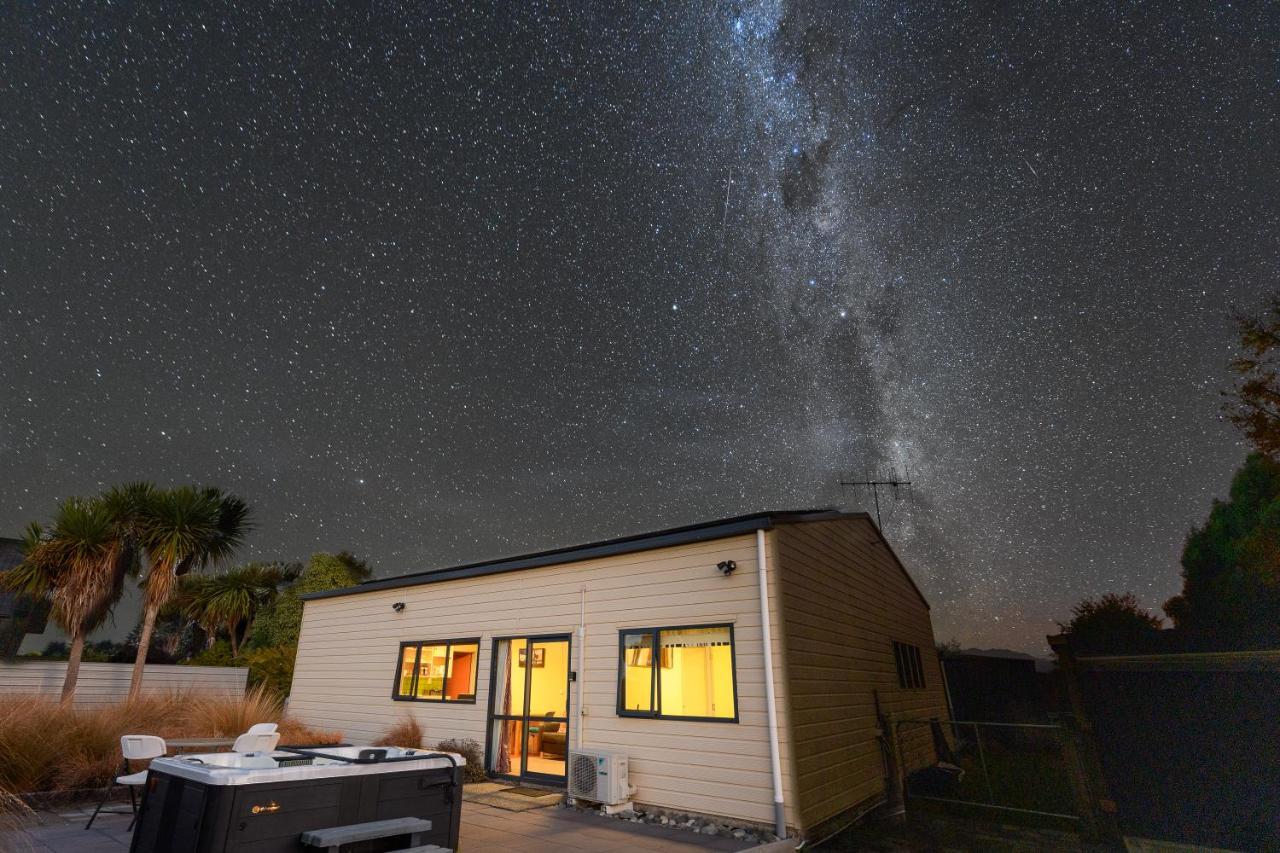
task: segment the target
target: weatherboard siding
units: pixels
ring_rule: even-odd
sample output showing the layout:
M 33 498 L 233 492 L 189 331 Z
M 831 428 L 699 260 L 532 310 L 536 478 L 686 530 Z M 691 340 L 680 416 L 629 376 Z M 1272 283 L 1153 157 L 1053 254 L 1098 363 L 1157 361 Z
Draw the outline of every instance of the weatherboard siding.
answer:
M 289 712 L 316 727 L 341 730 L 351 743 L 378 738 L 408 714 L 422 723 L 429 744 L 448 738 L 470 738 L 485 743 L 494 637 L 530 634 L 573 634 L 573 664 L 583 684 L 586 716 L 570 715 L 583 729 L 583 745 L 624 750 L 630 758 L 631 779 L 638 803 L 771 825 L 773 816 L 755 535 L 751 534 L 487 576 L 306 601 Z M 619 629 L 728 622 L 734 625 L 739 722 L 699 722 L 618 717 L 616 711 Z M 391 699 L 400 642 L 481 636 L 476 704 L 401 702 Z M 791 767 L 786 719 L 787 689 L 781 670 L 783 645 L 775 627 L 773 645 L 783 767 Z M 587 589 L 585 662 L 579 656 L 577 633 L 583 588 Z M 771 609 L 777 615 L 781 606 L 775 565 L 771 565 Z M 790 823 L 796 821 L 789 772 L 783 781 Z M 730 558 L 739 564 L 732 576 L 722 576 L 715 564 Z M 393 613 L 394 602 L 405 602 L 404 613 Z M 571 686 L 571 705 L 578 701 L 576 684 Z M 570 746 L 579 742 L 571 729 Z
M 241 667 L 210 667 L 148 664 L 145 668 L 142 690 L 144 694 L 212 693 L 239 696 L 244 694 L 248 670 Z M 133 663 L 81 662 L 73 703 L 75 707 L 94 708 L 122 702 L 127 697 L 132 675 Z M 60 697 L 67 666 L 66 661 L 21 661 L 0 663 L 0 696 L 39 695 L 50 697 Z
M 928 608 L 868 519 L 853 518 L 778 526 L 775 532 L 789 699 L 789 734 L 794 756 L 793 773 L 801 824 L 807 831 L 880 797 L 884 791 L 884 764 L 877 736 L 875 692 L 883 713 L 922 719 L 946 716 L 945 694 Z M 894 640 L 919 646 L 925 673 L 925 689 L 900 689 L 892 647 Z M 912 769 L 934 760 L 927 726 L 910 730 L 904 740 L 904 759 Z

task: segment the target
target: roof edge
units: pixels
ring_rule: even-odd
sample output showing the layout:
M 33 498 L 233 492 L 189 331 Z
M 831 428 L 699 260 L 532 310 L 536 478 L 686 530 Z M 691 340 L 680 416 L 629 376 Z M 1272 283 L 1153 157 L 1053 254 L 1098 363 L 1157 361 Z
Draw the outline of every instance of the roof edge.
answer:
M 504 573 L 552 565 L 574 563 L 592 559 L 718 539 L 752 532 L 758 529 L 770 529 L 777 524 L 835 520 L 843 518 L 870 518 L 866 512 L 847 512 L 829 509 L 764 512 L 639 534 L 633 534 L 609 540 L 548 550 L 519 556 L 491 560 L 367 581 L 355 586 L 309 593 L 299 596 L 304 601 L 348 596 L 384 590 L 432 584 L 446 581 Z
M 873 521 L 869 513 L 865 512 L 849 512 L 837 514 L 836 518 L 858 518 L 866 520 L 880 542 L 884 547 L 897 567 L 905 577 L 919 599 L 930 613 L 932 609 L 930 603 L 909 571 L 885 536 L 879 525 Z M 813 519 L 817 520 L 833 520 L 831 519 Z

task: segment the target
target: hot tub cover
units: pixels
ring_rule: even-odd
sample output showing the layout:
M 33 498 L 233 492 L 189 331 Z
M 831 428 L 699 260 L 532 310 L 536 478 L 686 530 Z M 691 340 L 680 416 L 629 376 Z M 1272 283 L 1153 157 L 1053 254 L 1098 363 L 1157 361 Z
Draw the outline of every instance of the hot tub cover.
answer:
M 290 760 L 300 757 L 297 753 L 281 750 L 269 753 L 207 753 L 158 758 L 152 761 L 151 768 L 182 778 L 211 785 L 228 786 L 379 774 L 397 771 L 450 768 L 449 755 L 459 767 L 466 765 L 465 757 L 459 754 L 397 747 L 377 747 L 386 752 L 386 759 L 410 758 L 415 755 L 432 756 L 415 761 L 387 761 L 360 763 L 317 757 L 312 764 L 280 767 L 278 759 Z M 337 756 L 354 760 L 368 746 L 312 747 L 308 754 Z

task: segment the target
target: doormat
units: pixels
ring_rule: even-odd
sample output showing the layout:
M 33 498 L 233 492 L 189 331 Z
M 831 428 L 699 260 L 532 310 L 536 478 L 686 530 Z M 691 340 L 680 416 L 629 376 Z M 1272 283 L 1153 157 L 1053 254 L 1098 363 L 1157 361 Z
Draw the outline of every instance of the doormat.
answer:
M 560 792 L 510 786 L 499 786 L 490 784 L 464 786 L 463 801 L 479 803 L 508 811 L 521 812 L 556 805 L 563 801 L 565 795 Z

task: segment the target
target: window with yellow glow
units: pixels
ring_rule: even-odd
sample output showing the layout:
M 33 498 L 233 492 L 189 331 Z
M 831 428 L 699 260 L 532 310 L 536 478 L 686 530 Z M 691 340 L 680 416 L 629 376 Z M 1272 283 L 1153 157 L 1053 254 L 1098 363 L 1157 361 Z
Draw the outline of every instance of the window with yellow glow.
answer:
M 479 651 L 479 640 L 461 640 L 401 643 L 396 688 L 392 698 L 404 700 L 475 703 Z
M 653 634 L 642 632 L 622 634 L 622 662 L 623 676 L 621 705 L 625 712 L 651 714 L 653 710 L 653 671 L 652 664 Z
M 686 719 L 736 721 L 736 691 L 732 625 L 637 629 L 620 632 L 620 643 L 618 711 L 619 715 Z

